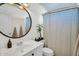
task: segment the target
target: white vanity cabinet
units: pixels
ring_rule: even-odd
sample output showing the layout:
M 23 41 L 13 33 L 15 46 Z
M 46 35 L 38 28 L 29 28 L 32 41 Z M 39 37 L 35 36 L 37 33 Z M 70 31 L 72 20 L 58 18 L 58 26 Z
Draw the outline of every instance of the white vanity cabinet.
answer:
M 31 51 L 23 55 L 26 56 L 42 56 L 42 51 L 43 45 L 41 45 L 37 47 Z
M 23 42 L 23 44 L 19 46 L 10 48 L 11 49 L 7 49 L 5 48 L 0 51 L 2 51 L 1 54 L 3 56 L 42 56 L 43 43 L 37 42 L 32 40 L 28 40 L 28 41 Z

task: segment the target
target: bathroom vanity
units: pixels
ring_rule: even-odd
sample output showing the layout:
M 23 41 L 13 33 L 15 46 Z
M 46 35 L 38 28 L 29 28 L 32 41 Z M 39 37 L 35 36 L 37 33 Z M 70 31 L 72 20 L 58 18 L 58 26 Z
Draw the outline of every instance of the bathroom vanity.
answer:
M 4 49 L 1 49 L 1 55 L 4 56 L 42 56 L 42 53 L 43 43 L 32 41 L 34 40 L 29 40 L 25 42 L 24 42 L 19 46 L 18 46 L 11 48 L 7 49 L 9 48 L 5 49 L 7 48 Z

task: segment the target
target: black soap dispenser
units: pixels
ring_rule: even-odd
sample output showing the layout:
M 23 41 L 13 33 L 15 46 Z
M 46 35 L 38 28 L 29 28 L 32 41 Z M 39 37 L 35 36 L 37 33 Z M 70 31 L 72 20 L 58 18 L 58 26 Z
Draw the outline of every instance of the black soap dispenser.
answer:
M 11 48 L 12 46 L 12 42 L 10 40 L 10 38 L 7 44 L 7 48 Z

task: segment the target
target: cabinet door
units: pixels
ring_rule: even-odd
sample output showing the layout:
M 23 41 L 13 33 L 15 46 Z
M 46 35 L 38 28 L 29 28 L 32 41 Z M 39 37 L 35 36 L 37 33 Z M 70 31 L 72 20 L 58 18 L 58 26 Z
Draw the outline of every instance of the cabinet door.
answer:
M 43 54 L 43 50 L 42 52 L 43 46 L 44 45 L 41 45 L 39 46 L 35 49 L 34 49 L 33 53 L 34 51 L 34 56 L 42 56 Z
M 44 45 L 41 45 L 32 50 L 28 53 L 27 53 L 22 56 L 42 56 L 43 54 L 43 50 L 42 52 L 43 46 Z

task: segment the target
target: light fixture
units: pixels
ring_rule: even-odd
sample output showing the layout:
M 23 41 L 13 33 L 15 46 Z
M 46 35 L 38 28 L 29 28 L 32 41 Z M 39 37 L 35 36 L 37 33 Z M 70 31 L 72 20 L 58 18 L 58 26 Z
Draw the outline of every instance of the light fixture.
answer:
M 21 9 L 28 8 L 30 5 L 27 3 L 17 3 L 20 4 L 19 7 Z M 8 3 L 11 4 L 15 4 L 13 3 Z
M 20 9 L 24 9 L 23 6 L 19 6 Z
M 30 5 L 27 3 L 20 3 L 20 4 L 19 8 L 24 9 L 24 8 L 28 8 Z

